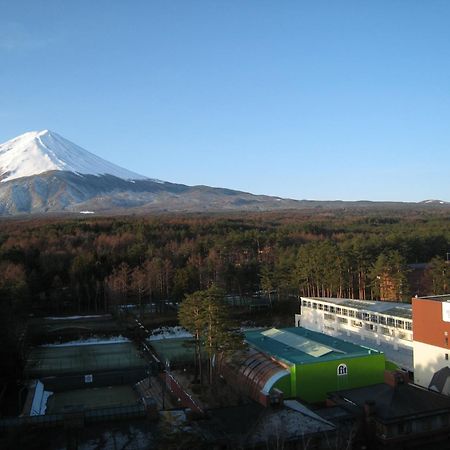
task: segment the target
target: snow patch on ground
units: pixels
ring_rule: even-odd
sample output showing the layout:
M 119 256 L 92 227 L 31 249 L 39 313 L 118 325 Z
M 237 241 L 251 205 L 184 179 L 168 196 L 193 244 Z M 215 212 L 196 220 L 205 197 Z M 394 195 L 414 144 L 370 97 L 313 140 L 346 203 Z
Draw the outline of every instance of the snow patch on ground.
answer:
M 184 338 L 193 338 L 192 334 L 187 331 L 187 330 L 180 326 L 176 326 L 172 327 L 162 327 L 152 330 L 152 335 L 146 340 L 153 341 L 165 339 Z
M 44 415 L 46 411 L 48 398 L 54 393 L 50 391 L 45 391 L 43 383 L 37 380 L 34 395 L 30 412 L 30 416 Z
M 89 338 L 70 341 L 69 342 L 59 343 L 45 344 L 40 347 L 66 347 L 75 346 L 94 345 L 98 345 L 120 343 L 125 343 L 131 341 L 127 338 L 120 335 L 119 336 L 115 336 L 107 338 L 93 337 Z
M 107 314 L 105 315 L 87 315 L 67 316 L 52 316 L 46 317 L 43 319 L 50 320 L 79 320 L 97 318 L 104 318 L 109 317 L 111 316 Z

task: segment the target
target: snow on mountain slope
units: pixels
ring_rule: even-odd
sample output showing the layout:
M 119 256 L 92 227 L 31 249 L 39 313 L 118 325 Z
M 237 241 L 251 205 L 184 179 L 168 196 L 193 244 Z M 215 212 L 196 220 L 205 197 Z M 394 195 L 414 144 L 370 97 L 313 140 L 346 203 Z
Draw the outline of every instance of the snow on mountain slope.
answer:
M 143 180 L 148 178 L 120 167 L 101 158 L 87 151 L 57 134 L 48 130 L 28 132 L 0 145 L 0 181 L 4 182 L 23 177 L 31 176 L 54 170 L 74 172 L 80 174 L 104 175 L 109 174 L 125 180 Z

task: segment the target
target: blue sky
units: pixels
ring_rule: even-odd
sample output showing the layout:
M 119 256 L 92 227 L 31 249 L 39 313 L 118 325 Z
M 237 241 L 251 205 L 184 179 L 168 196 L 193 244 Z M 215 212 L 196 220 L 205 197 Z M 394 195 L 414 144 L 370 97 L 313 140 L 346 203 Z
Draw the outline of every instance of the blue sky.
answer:
M 450 2 L 444 0 L 267 1 L 263 0 L 129 0 L 62 1 L 42 0 L 0 0 L 0 143 L 29 130 L 50 129 L 102 157 L 141 174 L 173 182 L 218 186 L 299 199 L 386 200 L 419 201 L 433 197 L 450 201 Z

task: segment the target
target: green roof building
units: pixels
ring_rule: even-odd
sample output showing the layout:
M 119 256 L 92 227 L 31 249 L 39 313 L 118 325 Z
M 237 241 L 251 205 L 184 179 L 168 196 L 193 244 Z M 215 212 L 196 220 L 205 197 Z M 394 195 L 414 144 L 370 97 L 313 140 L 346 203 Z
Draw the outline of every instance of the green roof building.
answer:
M 262 393 L 268 395 L 275 389 L 283 392 L 284 398 L 297 397 L 305 401 L 312 402 L 324 401 L 328 392 L 367 386 L 383 382 L 384 378 L 385 362 L 384 354 L 376 350 L 347 342 L 340 339 L 298 327 L 293 328 L 258 330 L 245 332 L 245 338 L 250 348 L 250 353 L 263 355 L 272 362 L 271 369 L 266 371 L 263 382 L 258 383 Z M 263 373 L 263 364 L 254 362 L 249 359 L 246 363 L 247 367 L 241 373 L 253 378 L 257 383 L 258 372 Z M 274 370 L 274 365 L 279 366 L 279 370 Z

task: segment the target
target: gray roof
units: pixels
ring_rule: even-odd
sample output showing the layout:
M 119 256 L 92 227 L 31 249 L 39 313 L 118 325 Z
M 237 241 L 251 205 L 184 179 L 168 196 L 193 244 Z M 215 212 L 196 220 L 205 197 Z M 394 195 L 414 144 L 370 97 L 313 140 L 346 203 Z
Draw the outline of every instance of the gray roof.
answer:
M 435 372 L 429 384 L 429 389 L 435 390 L 440 393 L 442 393 L 446 383 L 449 376 L 450 378 L 450 368 L 446 366 Z
M 411 384 L 403 384 L 395 387 L 385 384 L 377 384 L 371 386 L 360 388 L 335 392 L 329 395 L 335 398 L 341 398 L 351 402 L 358 407 L 363 407 L 366 402 L 373 402 L 376 416 L 383 422 L 397 421 L 412 416 L 419 414 L 435 414 L 439 411 L 450 411 L 450 398 Z
M 450 301 L 450 294 L 443 294 L 443 295 L 425 296 L 417 297 L 420 299 L 428 300 L 432 300 L 436 301 L 445 302 Z

